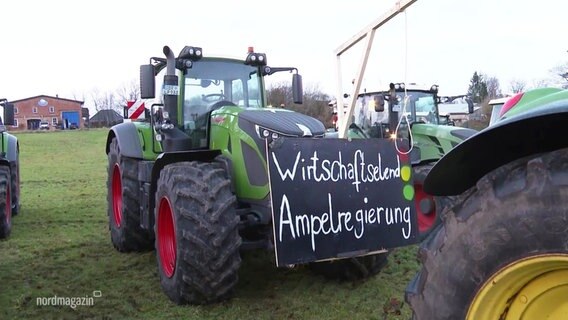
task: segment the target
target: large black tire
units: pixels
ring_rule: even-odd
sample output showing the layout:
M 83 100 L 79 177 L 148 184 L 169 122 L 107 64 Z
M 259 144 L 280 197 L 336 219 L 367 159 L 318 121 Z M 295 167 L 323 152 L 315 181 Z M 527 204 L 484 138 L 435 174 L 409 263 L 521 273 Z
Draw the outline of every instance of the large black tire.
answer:
M 0 169 L 0 239 L 6 238 L 10 235 L 12 226 L 11 194 L 10 171 L 8 167 L 2 166 Z
M 414 313 L 414 319 L 489 319 L 476 311 L 481 309 L 499 314 L 493 319 L 504 318 L 517 296 L 525 298 L 518 292 L 545 273 L 556 270 L 568 270 L 568 181 L 568 148 L 546 154 L 524 158 L 501 167 L 483 177 L 476 185 L 459 197 L 460 203 L 446 212 L 443 226 L 422 243 L 418 256 L 424 266 L 407 288 L 406 298 Z M 520 265 L 533 263 L 529 272 L 523 273 L 512 267 Z M 500 295 L 479 303 L 487 292 Z M 493 306 L 490 301 L 504 300 L 502 306 Z M 557 303 L 564 303 L 565 295 L 558 300 L 548 299 Z M 567 281 L 565 276 L 561 285 L 565 293 Z M 543 308 L 554 310 L 557 304 Z M 498 274 L 501 280 L 497 281 L 492 277 Z M 554 259 L 550 264 L 546 259 Z M 537 318 L 546 318 L 544 314 Z M 503 289 L 506 284 L 511 287 Z
M 140 225 L 140 208 L 138 186 L 137 178 L 138 174 L 138 169 L 136 160 L 121 155 L 117 140 L 113 138 L 109 147 L 108 160 L 107 203 L 107 208 L 112 245 L 120 252 L 130 252 L 134 251 L 139 252 L 153 249 L 154 240 L 152 232 L 143 229 Z
M 426 177 L 433 166 L 433 164 L 424 164 L 424 165 L 413 166 L 413 178 L 415 193 L 415 202 L 419 233 L 418 235 L 419 241 L 423 241 L 441 223 L 444 210 L 451 206 L 455 202 L 455 197 L 449 196 L 434 196 L 427 194 L 424 190 L 423 185 Z
M 159 273 L 162 289 L 171 300 L 178 304 L 206 304 L 220 301 L 230 298 L 234 287 L 238 280 L 238 272 L 241 262 L 240 252 L 241 240 L 238 230 L 239 217 L 236 213 L 236 198 L 231 191 L 231 182 L 221 163 L 180 162 L 165 166 L 159 177 L 156 195 L 155 221 L 156 247 Z
M 328 279 L 353 281 L 368 278 L 375 275 L 380 272 L 383 267 L 387 264 L 389 252 L 382 253 L 358 257 L 310 263 L 309 266 L 314 273 L 322 275 Z

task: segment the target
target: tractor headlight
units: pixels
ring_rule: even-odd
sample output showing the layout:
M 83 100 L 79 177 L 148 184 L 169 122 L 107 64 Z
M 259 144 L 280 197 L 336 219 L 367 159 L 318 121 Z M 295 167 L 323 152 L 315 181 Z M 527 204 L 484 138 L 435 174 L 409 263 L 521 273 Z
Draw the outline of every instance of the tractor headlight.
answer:
M 284 135 L 280 133 L 269 129 L 264 128 L 258 125 L 255 125 L 255 130 L 259 139 L 266 139 L 275 140 Z
M 265 66 L 267 63 L 266 54 L 262 53 L 249 52 L 245 60 L 245 64 L 247 65 L 258 66 Z

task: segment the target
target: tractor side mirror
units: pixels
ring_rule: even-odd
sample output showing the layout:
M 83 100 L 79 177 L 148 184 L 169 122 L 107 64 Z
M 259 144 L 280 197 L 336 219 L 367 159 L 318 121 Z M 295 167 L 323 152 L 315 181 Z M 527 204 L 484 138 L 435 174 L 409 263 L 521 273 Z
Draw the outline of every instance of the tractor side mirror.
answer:
M 374 101 L 374 104 L 375 112 L 383 112 L 384 110 L 385 100 L 383 95 L 377 95 L 373 97 Z
M 303 102 L 303 89 L 302 78 L 300 74 L 294 73 L 296 74 L 293 74 L 292 82 L 293 98 L 295 104 L 302 104 Z
M 150 99 L 155 98 L 155 83 L 154 70 L 154 66 L 150 64 L 146 65 L 140 65 L 140 89 L 141 99 Z
M 4 125 L 14 126 L 14 105 L 11 103 L 6 102 L 4 105 Z

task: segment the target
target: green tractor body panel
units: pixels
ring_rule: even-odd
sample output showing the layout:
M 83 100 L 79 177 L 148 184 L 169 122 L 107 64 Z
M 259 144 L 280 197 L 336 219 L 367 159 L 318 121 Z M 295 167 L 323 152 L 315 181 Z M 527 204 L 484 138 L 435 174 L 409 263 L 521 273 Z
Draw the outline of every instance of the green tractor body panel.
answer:
M 238 198 L 261 200 L 268 196 L 269 189 L 267 176 L 262 174 L 260 179 L 252 179 L 255 175 L 250 171 L 266 172 L 267 168 L 264 148 L 256 143 L 255 138 L 245 131 L 239 129 L 239 114 L 245 109 L 238 107 L 225 107 L 213 112 L 211 116 L 211 135 L 210 148 L 221 150 L 222 154 L 231 160 L 234 189 Z M 250 167 L 253 164 L 257 167 L 253 169 L 247 167 L 247 160 Z
M 313 118 L 293 111 L 282 109 L 252 108 L 254 107 L 245 108 L 233 106 L 227 106 L 211 112 L 211 130 L 210 149 L 220 149 L 223 155 L 229 159 L 232 166 L 231 171 L 233 178 L 234 189 L 238 198 L 252 201 L 266 200 L 269 194 L 266 155 L 266 144 L 281 137 L 323 137 L 324 127 L 322 123 Z M 303 131 L 308 130 L 309 134 Z
M 474 130 L 452 126 L 431 124 L 417 123 L 413 125 L 411 130 L 412 134 L 413 146 L 418 148 L 420 151 L 420 161 L 425 162 L 436 161 L 460 143 L 475 133 Z
M 17 162 L 18 160 L 18 142 L 17 138 L 13 135 L 3 131 L 2 136 L 2 148 L 1 152 L 5 155 L 5 159 L 11 162 Z
M 493 124 L 458 145 L 437 162 L 426 179 L 424 187 L 427 192 L 434 195 L 454 195 L 462 193 L 471 187 L 483 176 L 493 170 L 514 160 L 535 154 L 554 151 L 568 146 L 568 142 L 565 138 L 565 128 L 568 121 L 568 90 L 560 90 L 554 89 L 538 89 L 534 92 L 530 91 L 512 98 L 502 107 L 503 117 Z M 486 155 L 479 150 L 488 150 Z
M 155 141 L 155 134 L 149 122 L 133 122 L 136 127 L 137 132 L 139 137 L 140 144 L 142 148 L 142 157 L 144 160 L 155 161 L 158 155 L 162 152 L 162 148 L 161 144 Z

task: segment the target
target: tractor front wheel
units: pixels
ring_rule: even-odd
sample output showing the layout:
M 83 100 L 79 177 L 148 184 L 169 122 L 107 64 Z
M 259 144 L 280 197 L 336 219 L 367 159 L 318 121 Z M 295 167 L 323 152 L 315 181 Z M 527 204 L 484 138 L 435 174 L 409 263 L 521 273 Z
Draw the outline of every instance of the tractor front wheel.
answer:
M 414 319 L 474 319 L 478 320 L 499 319 L 564 319 L 568 311 L 568 209 L 568 148 L 553 152 L 518 160 L 498 168 L 481 179 L 478 184 L 459 197 L 462 201 L 446 212 L 443 226 L 423 242 L 418 255 L 423 267 L 407 288 L 406 297 L 414 313 Z
M 160 172 L 155 200 L 155 227 L 157 256 L 159 273 L 162 289 L 171 300 L 178 304 L 203 304 L 221 301 L 230 297 L 238 279 L 238 272 L 241 262 L 240 251 L 241 240 L 238 230 L 239 217 L 236 213 L 236 199 L 231 190 L 231 182 L 220 163 L 181 162 L 168 165 Z
M 0 239 L 7 238 L 11 232 L 12 222 L 11 220 L 12 216 L 11 195 L 10 172 L 9 168 L 5 167 L 0 167 Z
M 121 155 L 117 140 L 113 138 L 110 145 L 108 156 L 107 207 L 112 243 L 117 250 L 122 252 L 139 251 L 145 251 L 153 249 L 153 235 L 140 227 L 140 206 L 138 192 L 137 174 L 138 170 L 136 160 Z

